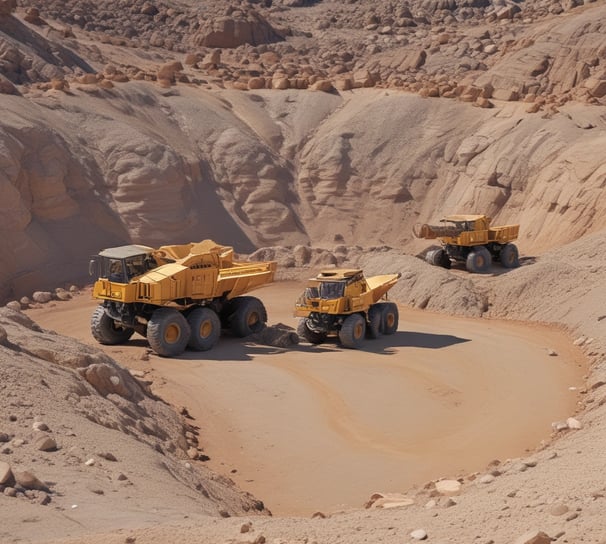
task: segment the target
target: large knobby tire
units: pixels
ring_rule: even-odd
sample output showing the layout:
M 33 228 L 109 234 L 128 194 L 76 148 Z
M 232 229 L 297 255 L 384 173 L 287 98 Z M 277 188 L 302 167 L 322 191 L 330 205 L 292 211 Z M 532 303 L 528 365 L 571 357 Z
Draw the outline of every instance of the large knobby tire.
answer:
M 367 336 L 372 339 L 375 339 L 379 337 L 383 331 L 383 321 L 382 304 L 373 304 L 368 311 L 368 323 L 366 331 Z
M 508 268 L 515 268 L 520 266 L 518 250 L 516 245 L 511 243 L 506 243 L 501 249 L 499 255 L 499 259 L 503 267 Z
M 160 308 L 154 311 L 148 322 L 147 331 L 147 339 L 151 347 L 158 355 L 168 357 L 180 355 L 185 349 L 190 339 L 191 329 L 184 315 L 177 310 L 172 308 Z
M 451 264 L 450 259 L 447 253 L 444 249 L 434 249 L 427 252 L 425 258 L 426 262 L 434 266 L 439 266 L 445 268 L 450 268 Z
M 366 320 L 361 314 L 350 314 L 344 321 L 339 332 L 339 339 L 343 346 L 348 348 L 357 349 L 362 343 L 364 339 L 366 331 Z
M 233 333 L 239 337 L 245 337 L 251 334 L 259 332 L 265 327 L 267 320 L 267 312 L 262 302 L 257 297 L 244 296 L 233 299 L 235 306 L 235 311 L 230 317 L 230 326 Z
M 326 340 L 327 336 L 327 332 L 317 332 L 312 330 L 308 327 L 306 318 L 302 318 L 299 322 L 297 329 L 297 333 L 299 337 L 303 339 L 312 344 L 322 344 Z
M 466 260 L 466 267 L 469 272 L 478 273 L 484 273 L 488 271 L 492 262 L 492 258 L 490 253 L 486 247 L 482 246 L 478 246 L 469 253 Z
M 188 345 L 191 349 L 198 351 L 206 351 L 211 349 L 219 341 L 221 330 L 221 322 L 219 317 L 211 308 L 205 307 L 199 307 L 192 310 L 187 317 L 187 321 L 191 329 Z
M 91 318 L 91 332 L 93 336 L 100 344 L 109 345 L 115 345 L 124 343 L 129 340 L 136 330 L 132 328 L 121 326 L 108 315 L 101 304 L 95 308 Z
M 397 331 L 399 323 L 399 313 L 398 308 L 396 304 L 392 302 L 387 302 L 382 304 L 382 330 L 383 334 L 388 335 L 392 335 Z

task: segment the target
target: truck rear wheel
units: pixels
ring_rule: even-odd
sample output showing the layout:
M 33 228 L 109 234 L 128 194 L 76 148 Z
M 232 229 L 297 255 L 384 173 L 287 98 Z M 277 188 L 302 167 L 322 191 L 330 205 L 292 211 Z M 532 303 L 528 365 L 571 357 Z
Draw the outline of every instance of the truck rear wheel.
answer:
M 499 255 L 499 259 L 503 267 L 510 268 L 515 268 L 519 266 L 519 257 L 518 250 L 516 245 L 511 243 L 506 243 L 501 249 Z
M 265 326 L 267 321 L 267 312 L 262 302 L 257 297 L 243 296 L 233 299 L 235 306 L 235 310 L 230 319 L 230 325 L 234 334 L 239 337 L 245 337 L 251 334 L 262 331 Z
M 466 267 L 469 272 L 478 273 L 482 273 L 487 272 L 490 267 L 492 260 L 490 253 L 486 247 L 482 246 L 478 246 L 469 253 L 466 260 Z
M 383 331 L 382 321 L 383 317 L 382 304 L 373 304 L 368 311 L 368 324 L 366 332 L 368 337 L 372 339 L 375 339 L 379 337 Z
M 339 338 L 344 347 L 355 349 L 358 348 L 361 344 L 365 336 L 366 328 L 366 322 L 363 316 L 359 314 L 351 314 L 344 321 L 339 332 Z
M 172 308 L 160 308 L 154 311 L 148 322 L 147 331 L 147 338 L 151 348 L 159 355 L 168 357 L 180 355 L 185 349 L 190 338 L 191 330 L 187 320 L 184 315 L 177 310 Z
M 115 345 L 125 343 L 134 334 L 135 330 L 131 328 L 121 326 L 106 313 L 102 305 L 98 305 L 93 312 L 91 319 L 91 332 L 93 336 L 100 344 L 109 345 Z
M 211 349 L 218 341 L 220 337 L 221 327 L 221 323 L 219 317 L 211 308 L 205 307 L 198 307 L 191 311 L 187 317 L 187 321 L 191 329 L 190 337 L 187 345 L 192 349 L 198 351 L 206 351 Z
M 383 334 L 388 335 L 392 335 L 397 331 L 399 323 L 399 313 L 398 308 L 396 304 L 392 302 L 387 302 L 380 305 L 384 308 L 382 308 L 382 330 Z
M 319 344 L 323 343 L 326 339 L 328 333 L 322 332 L 317 332 L 310 329 L 307 324 L 307 320 L 303 317 L 299 322 L 297 329 L 297 335 L 312 344 Z

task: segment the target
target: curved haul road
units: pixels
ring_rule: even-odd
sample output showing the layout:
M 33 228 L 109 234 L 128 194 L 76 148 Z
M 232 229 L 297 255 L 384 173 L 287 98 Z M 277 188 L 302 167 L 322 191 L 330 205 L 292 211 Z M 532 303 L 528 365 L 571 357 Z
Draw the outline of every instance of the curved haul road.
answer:
M 520 456 L 550 437 L 552 422 L 573 415 L 584 368 L 581 353 L 562 332 L 532 324 L 480 319 L 457 318 L 400 307 L 400 327 L 395 335 L 367 341 L 361 350 L 344 350 L 334 341 L 316 347 L 303 343 L 289 350 L 250 344 L 240 339 L 225 337 L 211 352 L 187 352 L 177 359 L 145 358 L 147 343 L 137 336 L 126 345 L 103 348 L 126 367 L 145 371 L 155 392 L 177 406 L 186 406 L 200 428 L 200 440 L 212 468 L 232 478 L 243 489 L 262 499 L 275 515 L 301 515 L 361 507 L 374 492 L 405 492 L 409 487 L 442 477 L 457 477 L 484 469 L 489 461 Z M 89 332 L 90 315 L 96 304 L 88 291 L 74 299 L 27 311 L 42 326 L 96 345 Z M 291 308 L 303 285 L 295 282 L 279 282 L 255 292 L 267 305 L 270 324 L 281 323 L 296 327 Z M 559 356 L 549 356 L 550 348 Z

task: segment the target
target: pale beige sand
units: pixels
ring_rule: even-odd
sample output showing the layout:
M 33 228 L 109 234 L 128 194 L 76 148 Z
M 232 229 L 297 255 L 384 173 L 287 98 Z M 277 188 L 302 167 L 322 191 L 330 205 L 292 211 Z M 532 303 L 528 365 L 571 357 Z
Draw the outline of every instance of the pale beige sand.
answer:
M 361 350 L 343 350 L 334 340 L 318 347 L 303 343 L 290 350 L 249 344 L 238 338 L 223 338 L 217 347 L 206 353 L 188 352 L 175 360 L 151 356 L 149 362 L 141 359 L 147 348 L 145 340 L 136 336 L 128 345 L 104 348 L 119 361 L 130 368 L 148 371 L 155 392 L 177 406 L 186 406 L 200 428 L 200 442 L 209 458 L 208 464 L 263 500 L 275 515 L 306 515 L 361 507 L 373 492 L 405 492 L 409 487 L 438 477 L 461 476 L 483 468 L 490 460 L 521 456 L 549 437 L 553 421 L 567 418 L 574 411 L 585 370 L 580 352 L 560 331 L 526 323 L 458 318 L 400 308 L 400 325 L 397 334 L 368 341 Z M 43 327 L 93 343 L 89 330 L 89 316 L 96 303 L 86 295 L 27 313 Z M 296 327 L 291 306 L 302 286 L 295 282 L 281 282 L 255 292 L 267 305 L 270 324 L 282 323 Z M 549 356 L 549 349 L 558 352 L 558 357 Z

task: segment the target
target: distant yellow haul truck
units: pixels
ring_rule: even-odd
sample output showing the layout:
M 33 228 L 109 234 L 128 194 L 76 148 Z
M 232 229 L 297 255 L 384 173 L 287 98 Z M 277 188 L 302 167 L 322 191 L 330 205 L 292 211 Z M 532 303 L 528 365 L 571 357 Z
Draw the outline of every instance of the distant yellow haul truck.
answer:
M 267 321 L 266 309 L 258 298 L 241 295 L 274 281 L 276 262 L 240 262 L 233 260 L 233 247 L 219 245 L 210 239 L 196 243 L 162 246 L 157 249 L 141 245 L 128 245 L 104 250 L 90 260 L 90 273 L 98 278 L 93 286 L 93 297 L 103 301 L 94 311 L 91 321 L 91 333 L 99 343 L 112 345 L 124 343 L 136 332 L 146 337 L 152 349 L 161 356 L 177 356 L 188 347 L 199 351 L 210 350 L 219 339 L 222 327 L 230 329 L 236 336 L 243 337 L 263 329 Z
M 490 226 L 491 219 L 485 215 L 452 215 L 441 219 L 441 225 L 418 224 L 414 226 L 413 233 L 418 238 L 441 240 L 442 248 L 428 251 L 425 258 L 429 264 L 450 268 L 451 261 L 464 262 L 468 271 L 476 273 L 482 273 L 488 271 L 493 260 L 499 262 L 506 268 L 514 268 L 519 266 L 519 258 L 517 246 L 510 242 L 517 239 L 519 232 L 519 224 L 494 227 Z
M 379 300 L 387 298 L 387 292 L 397 283 L 400 273 L 365 278 L 362 269 L 330 269 L 321 271 L 315 278 L 309 280 L 304 292 L 296 302 L 294 315 L 301 318 L 297 331 L 300 336 L 312 344 L 322 344 L 329 335 L 337 335 L 343 346 L 350 348 L 359 348 L 365 337 L 376 338 L 381 334 L 394 334 L 398 327 L 399 314 L 396 303 Z

